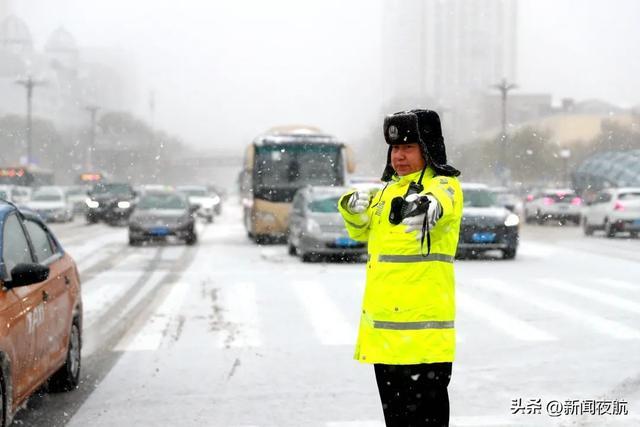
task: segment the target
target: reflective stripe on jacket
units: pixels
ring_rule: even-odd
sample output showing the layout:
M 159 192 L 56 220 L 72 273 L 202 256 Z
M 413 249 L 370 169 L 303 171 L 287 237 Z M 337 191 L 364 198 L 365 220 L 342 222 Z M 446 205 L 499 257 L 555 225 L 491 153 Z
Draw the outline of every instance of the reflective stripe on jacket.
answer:
M 338 205 L 351 238 L 360 241 L 368 241 L 369 260 L 367 264 L 367 277 L 357 343 L 354 357 L 363 363 L 407 364 L 453 362 L 455 350 L 455 293 L 453 261 L 456 251 L 462 214 L 463 196 L 459 181 L 454 177 L 434 176 L 434 171 L 428 167 L 422 182 L 424 189 L 423 194 L 430 193 L 440 202 L 443 212 L 442 216 L 431 230 L 431 248 L 428 257 L 426 238 L 421 252 L 418 231 L 406 234 L 404 224 L 394 225 L 389 222 L 389 212 L 392 198 L 404 196 L 410 183 L 419 181 L 420 172 L 402 177 L 397 177 L 373 197 L 366 214 L 350 214 L 345 208 L 350 192 L 342 196 Z

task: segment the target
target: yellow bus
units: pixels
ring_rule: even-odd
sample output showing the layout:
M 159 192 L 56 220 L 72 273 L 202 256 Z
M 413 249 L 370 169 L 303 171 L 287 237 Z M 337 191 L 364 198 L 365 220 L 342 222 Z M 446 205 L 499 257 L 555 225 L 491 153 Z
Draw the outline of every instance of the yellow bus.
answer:
M 344 186 L 347 181 L 347 174 L 353 173 L 355 168 L 349 148 L 335 137 L 324 133 L 317 128 L 302 126 L 289 126 L 271 129 L 255 138 L 246 150 L 243 170 L 240 176 L 240 187 L 244 213 L 244 223 L 248 236 L 258 243 L 285 239 L 288 228 L 289 215 L 293 198 L 298 189 L 307 185 L 325 185 Z

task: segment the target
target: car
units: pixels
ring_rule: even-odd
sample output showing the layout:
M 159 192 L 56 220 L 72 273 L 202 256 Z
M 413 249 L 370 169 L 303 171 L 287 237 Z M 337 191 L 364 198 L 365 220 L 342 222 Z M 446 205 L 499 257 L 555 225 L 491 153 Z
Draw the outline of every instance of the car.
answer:
M 48 382 L 50 391 L 71 391 L 78 385 L 80 377 L 82 333 L 82 301 L 79 275 L 75 262 L 66 252 L 46 224 L 33 212 L 19 210 L 14 204 L 0 201 L 0 321 L 3 326 L 0 336 L 0 403 L 4 413 L 4 425 L 8 425 L 16 412 L 23 406 L 30 395 Z
M 629 232 L 632 237 L 637 238 L 640 231 L 640 187 L 628 187 L 624 188 L 617 188 L 605 189 L 598 193 L 593 201 L 588 203 L 583 214 L 582 223 L 583 230 L 585 235 L 589 236 L 593 234 L 595 230 L 603 230 L 606 236 L 611 238 L 620 232 Z
M 583 206 L 581 198 L 571 189 L 547 189 L 535 193 L 527 202 L 524 206 L 524 211 L 525 221 L 529 223 L 536 222 L 541 225 L 550 220 L 556 220 L 563 225 L 568 221 L 573 221 L 576 225 L 580 224 L 580 220 Z
M 32 189 L 28 187 L 16 185 L 0 185 L 0 199 L 9 201 L 19 205 L 24 204 L 30 200 Z
M 304 263 L 315 260 L 322 256 L 333 255 L 343 257 L 359 258 L 367 254 L 367 248 L 366 243 L 353 240 L 349 236 L 342 217 L 338 210 L 338 201 L 341 195 L 349 190 L 345 187 L 315 186 L 306 186 L 297 191 L 293 199 L 287 235 L 288 252 L 292 255 L 299 255 Z
M 72 221 L 74 217 L 73 206 L 69 200 L 65 191 L 62 187 L 52 186 L 42 186 L 33 191 L 30 200 L 23 205 L 37 212 L 44 221 L 51 222 L 67 222 Z
M 492 250 L 501 250 L 503 259 L 515 259 L 519 241 L 519 217 L 498 202 L 495 195 L 487 185 L 478 183 L 463 183 L 462 187 L 464 198 L 463 210 L 456 256 L 461 259 L 471 255 L 475 255 Z
M 496 199 L 498 203 L 511 211 L 516 214 L 521 218 L 525 217 L 524 216 L 524 203 L 521 197 L 516 194 L 516 193 L 505 187 L 491 187 L 490 190 L 496 195 Z
M 80 214 L 85 215 L 88 208 L 86 201 L 89 189 L 82 185 L 74 185 L 65 187 L 65 191 L 67 195 L 68 200 L 72 205 L 74 214 Z
M 206 219 L 209 223 L 213 222 L 214 215 L 220 215 L 221 197 L 214 193 L 208 190 L 206 186 L 191 185 L 177 186 L 176 190 L 184 194 L 188 197 L 190 203 L 195 204 L 200 206 L 197 212 L 197 215 Z
M 86 202 L 88 208 L 85 215 L 88 224 L 104 221 L 109 224 L 116 225 L 124 221 L 127 221 L 136 203 L 137 194 L 129 183 L 106 183 L 100 182 L 95 184 L 89 192 Z
M 174 237 L 185 241 L 186 245 L 194 245 L 197 241 L 197 235 L 194 215 L 199 206 L 190 204 L 186 196 L 174 191 L 149 191 L 142 195 L 129 219 L 129 244 L 133 246 L 139 245 L 146 241 L 159 240 L 165 240 L 169 237 Z

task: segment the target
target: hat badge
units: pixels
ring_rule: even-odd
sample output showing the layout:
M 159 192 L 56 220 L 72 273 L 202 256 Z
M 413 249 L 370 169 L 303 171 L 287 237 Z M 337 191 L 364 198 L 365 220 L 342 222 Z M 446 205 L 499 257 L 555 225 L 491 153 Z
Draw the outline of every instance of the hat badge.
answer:
M 397 127 L 395 125 L 391 125 L 388 129 L 389 138 L 392 140 L 396 140 L 399 136 L 399 132 Z

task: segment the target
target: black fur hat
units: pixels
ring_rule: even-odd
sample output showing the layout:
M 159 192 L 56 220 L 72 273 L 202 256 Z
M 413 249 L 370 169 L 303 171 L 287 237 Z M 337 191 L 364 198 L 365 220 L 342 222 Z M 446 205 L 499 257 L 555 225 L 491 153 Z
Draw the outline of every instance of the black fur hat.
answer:
M 388 182 L 395 173 L 391 163 L 391 145 L 417 143 L 421 145 L 423 156 L 429 165 L 433 168 L 437 175 L 452 176 L 459 176 L 461 172 L 447 164 L 447 159 L 440 119 L 436 111 L 416 109 L 404 112 L 399 112 L 385 117 L 383 128 L 386 143 L 390 145 L 387 156 L 387 163 L 381 179 Z

